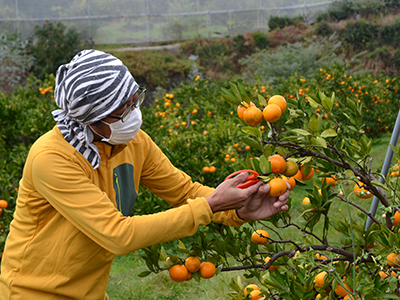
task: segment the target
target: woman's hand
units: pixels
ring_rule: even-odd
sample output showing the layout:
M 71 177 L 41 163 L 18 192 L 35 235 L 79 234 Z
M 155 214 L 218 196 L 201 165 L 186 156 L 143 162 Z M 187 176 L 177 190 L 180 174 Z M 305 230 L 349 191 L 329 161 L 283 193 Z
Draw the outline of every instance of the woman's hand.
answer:
M 277 213 L 288 210 L 287 202 L 289 197 L 289 192 L 290 185 L 287 183 L 288 188 L 285 193 L 278 197 L 274 197 L 269 194 L 270 188 L 270 184 L 261 185 L 256 193 L 250 198 L 246 200 L 244 206 L 243 206 L 237 210 L 237 215 L 242 219 L 247 221 L 252 220 L 260 220 L 265 219 Z
M 288 210 L 288 206 L 286 204 L 289 196 L 289 192 L 288 190 L 282 195 L 278 197 L 269 196 L 270 184 L 264 185 L 261 181 L 245 189 L 242 189 L 235 187 L 239 184 L 244 182 L 249 174 L 245 173 L 242 173 L 237 176 L 221 183 L 211 195 L 206 198 L 213 212 L 214 213 L 227 210 L 236 209 L 238 216 L 242 219 L 247 221 L 252 220 L 259 220 L 267 218 L 279 212 Z

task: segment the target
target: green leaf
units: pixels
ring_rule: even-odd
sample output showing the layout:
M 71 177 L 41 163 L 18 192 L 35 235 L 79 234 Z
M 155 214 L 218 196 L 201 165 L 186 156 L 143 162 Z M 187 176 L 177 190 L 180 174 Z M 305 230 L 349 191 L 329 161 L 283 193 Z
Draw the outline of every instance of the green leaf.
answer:
M 356 110 L 356 106 L 354 100 L 352 99 L 347 98 L 347 101 L 346 102 L 349 107 L 350 107 L 352 111 L 355 111 Z
M 382 295 L 382 299 L 397 299 L 400 297 L 396 294 L 388 293 L 386 293 Z
M 316 139 L 318 144 L 324 148 L 327 148 L 327 144 L 326 140 L 321 137 L 317 137 Z
M 378 181 L 374 180 L 370 182 L 375 186 L 378 186 L 388 191 L 389 191 L 389 188 L 384 184 Z
M 251 135 L 259 139 L 261 138 L 262 134 L 259 128 L 257 127 L 245 126 L 240 130 L 245 133 L 249 135 Z
M 269 144 L 268 144 L 266 145 L 265 145 L 263 153 L 264 153 L 265 157 L 267 157 L 271 156 L 271 155 L 273 151 L 273 147 L 274 149 L 273 145 Z
M 312 165 L 313 163 L 310 157 L 310 160 L 304 163 L 302 167 L 303 169 L 303 174 L 306 178 L 308 176 L 312 168 Z
M 309 121 L 309 126 L 310 130 L 313 130 L 311 131 L 316 132 L 318 129 L 318 120 L 316 116 L 314 115 L 313 114 Z
M 180 240 L 178 242 L 178 247 L 181 249 L 186 250 L 185 244 Z
M 323 121 L 323 119 L 321 113 L 318 117 L 318 127 L 317 132 L 320 132 L 322 127 Z
M 260 158 L 260 167 L 262 174 L 266 174 L 271 172 L 271 164 L 269 160 L 263 155 L 261 155 Z
M 238 88 L 235 83 L 231 82 L 229 82 L 230 85 L 232 90 L 236 97 L 239 102 L 242 102 L 243 100 L 239 91 Z
M 395 155 L 395 157 L 399 157 L 399 151 L 396 147 L 391 144 L 389 144 L 390 147 Z
M 162 245 L 160 252 L 160 260 L 165 261 L 168 256 L 166 252 L 164 247 Z
M 226 95 L 233 97 L 235 97 L 235 94 L 231 91 L 223 87 L 221 87 L 221 91 Z
M 231 103 L 236 105 L 240 105 L 240 101 L 238 101 L 235 97 L 228 95 L 227 95 L 224 94 L 220 96 L 222 97 L 227 101 Z
M 338 136 L 337 135 L 336 131 L 332 129 L 327 129 L 323 131 L 320 136 L 323 138 L 334 137 Z
M 320 95 L 315 93 L 316 94 L 308 94 L 307 99 L 307 100 L 311 100 L 319 104 L 321 104 L 321 102 Z
M 223 265 L 221 264 L 217 266 L 215 275 L 217 275 L 222 271 L 223 267 Z
M 271 278 L 270 274 L 266 274 L 265 276 L 264 274 L 263 280 L 263 284 L 265 284 L 265 285 L 274 287 L 280 290 L 282 290 L 281 287 L 276 280 Z
M 314 99 L 309 96 L 308 95 L 307 100 L 308 100 L 310 105 L 315 108 L 319 106 L 319 103 L 314 100 Z
M 266 100 L 265 99 L 262 95 L 258 94 L 258 99 L 260 103 L 264 106 L 268 105 L 267 104 Z
M 334 98 L 335 100 L 334 94 L 335 93 L 333 93 L 331 98 L 329 98 L 324 95 L 323 94 L 322 105 L 323 107 L 330 112 L 333 106 Z
M 192 273 L 192 275 L 193 279 L 194 279 L 198 282 L 202 281 L 201 280 L 201 274 L 198 270 L 198 272 Z
M 142 272 L 137 276 L 142 278 L 145 277 L 146 277 L 152 273 L 151 271 L 144 271 Z
M 317 139 L 313 137 L 311 137 L 310 141 L 312 145 L 318 145 Z
M 243 138 L 242 136 L 242 141 L 251 147 L 260 151 L 264 150 L 263 149 L 262 145 L 258 142 L 252 138 L 244 136 Z
M 278 154 L 282 156 L 286 156 L 290 151 L 287 149 L 283 147 L 276 147 L 275 149 Z
M 239 83 L 237 83 L 237 87 L 240 94 L 242 95 L 246 95 L 246 94 L 243 84 Z
M 250 104 L 251 102 L 251 100 L 249 96 L 245 94 L 244 95 L 243 93 L 242 98 L 246 103 Z
M 302 129 L 294 129 L 290 131 L 304 136 L 308 136 L 312 134 L 307 131 Z

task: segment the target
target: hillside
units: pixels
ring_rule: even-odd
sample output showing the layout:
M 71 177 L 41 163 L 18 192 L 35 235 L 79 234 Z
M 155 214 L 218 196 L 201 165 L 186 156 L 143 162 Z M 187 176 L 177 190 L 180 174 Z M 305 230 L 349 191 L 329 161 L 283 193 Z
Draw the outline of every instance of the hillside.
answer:
M 267 32 L 251 32 L 236 36 L 216 39 L 199 39 L 173 43 L 166 45 L 173 50 L 163 49 L 161 45 L 157 45 L 153 48 L 141 50 L 123 47 L 119 49 L 107 49 L 106 45 L 99 45 L 98 49 L 109 51 L 124 61 L 132 71 L 136 79 L 144 85 L 148 87 L 151 95 L 157 87 L 169 90 L 179 85 L 180 81 L 189 79 L 192 68 L 192 62 L 186 59 L 191 55 L 197 56 L 196 64 L 198 73 L 218 81 L 222 81 L 242 75 L 246 67 L 242 59 L 251 57 L 257 53 L 269 54 L 283 51 L 287 46 L 301 43 L 305 45 L 330 38 L 335 32 L 340 45 L 335 50 L 335 54 L 350 61 L 357 53 L 366 52 L 359 58 L 363 69 L 376 75 L 382 73 L 389 75 L 397 75 L 400 69 L 400 53 L 398 49 L 400 45 L 400 40 L 398 27 L 400 14 L 396 8 L 385 14 L 372 15 L 364 14 L 362 18 L 360 13 L 350 15 L 345 19 L 339 20 L 332 17 L 329 12 L 325 15 L 319 16 L 314 24 L 309 24 L 298 18 L 274 18 L 272 25 L 273 29 Z M 278 65 L 274 66 L 279 69 Z

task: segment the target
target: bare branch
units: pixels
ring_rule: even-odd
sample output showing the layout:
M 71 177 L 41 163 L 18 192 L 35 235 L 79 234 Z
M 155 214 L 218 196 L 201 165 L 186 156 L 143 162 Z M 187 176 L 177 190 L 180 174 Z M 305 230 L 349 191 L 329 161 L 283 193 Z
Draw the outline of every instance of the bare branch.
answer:
M 342 196 L 338 194 L 335 196 L 337 197 L 342 201 L 348 203 L 353 206 L 357 208 L 357 209 L 361 211 L 373 220 L 376 224 L 381 225 L 381 224 L 371 213 L 366 211 L 365 209 L 353 202 L 348 200 Z

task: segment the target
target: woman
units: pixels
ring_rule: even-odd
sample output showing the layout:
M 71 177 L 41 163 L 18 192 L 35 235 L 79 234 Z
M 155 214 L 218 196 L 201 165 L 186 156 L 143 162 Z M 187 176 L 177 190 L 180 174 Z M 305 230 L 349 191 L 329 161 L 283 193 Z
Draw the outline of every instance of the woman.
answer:
M 142 119 L 140 107 L 145 95 L 145 89 L 139 87 L 130 73 L 120 60 L 109 54 L 94 50 L 84 50 L 76 55 L 70 63 L 60 66 L 56 75 L 55 101 L 61 109 L 52 112 L 57 125 L 37 140 L 29 151 L 20 185 L 14 219 L 11 224 L 3 255 L 0 279 L 0 299 L 108 299 L 106 290 L 111 264 L 115 256 L 129 253 L 144 247 L 193 235 L 200 225 L 218 222 L 237 227 L 249 220 L 264 219 L 287 208 L 288 191 L 278 199 L 268 195 L 269 185 L 258 183 L 247 189 L 235 188 L 248 176 L 243 174 L 221 184 L 215 190 L 193 182 L 188 175 L 174 167 L 168 159 L 146 133 L 140 130 Z M 164 212 L 141 216 L 130 216 L 140 184 L 175 207 Z

